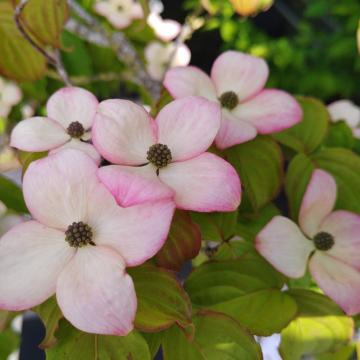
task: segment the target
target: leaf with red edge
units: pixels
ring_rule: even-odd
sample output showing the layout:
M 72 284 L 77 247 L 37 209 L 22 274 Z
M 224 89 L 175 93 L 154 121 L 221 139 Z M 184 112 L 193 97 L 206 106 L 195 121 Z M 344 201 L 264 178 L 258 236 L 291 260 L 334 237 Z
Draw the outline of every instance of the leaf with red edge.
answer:
M 181 267 L 183 263 L 197 256 L 201 247 L 201 234 L 198 225 L 193 222 L 188 212 L 179 210 L 177 210 L 174 217 L 167 240 L 162 248 L 156 256 L 156 261 L 159 266 L 178 271 Z

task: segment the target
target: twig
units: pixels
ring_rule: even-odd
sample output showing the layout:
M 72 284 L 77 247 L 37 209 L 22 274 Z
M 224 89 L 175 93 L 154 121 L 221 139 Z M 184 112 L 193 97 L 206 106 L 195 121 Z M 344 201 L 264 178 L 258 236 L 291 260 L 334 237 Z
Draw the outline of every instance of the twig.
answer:
M 67 86 L 71 86 L 67 73 L 63 65 L 61 60 L 59 51 L 55 49 L 54 55 L 49 54 L 49 53 L 33 40 L 33 39 L 26 31 L 21 21 L 21 14 L 28 2 L 28 0 L 21 0 L 19 4 L 16 7 L 14 13 L 14 19 L 18 29 L 26 40 L 39 52 L 46 58 L 49 63 L 55 67 L 60 76 L 63 81 Z

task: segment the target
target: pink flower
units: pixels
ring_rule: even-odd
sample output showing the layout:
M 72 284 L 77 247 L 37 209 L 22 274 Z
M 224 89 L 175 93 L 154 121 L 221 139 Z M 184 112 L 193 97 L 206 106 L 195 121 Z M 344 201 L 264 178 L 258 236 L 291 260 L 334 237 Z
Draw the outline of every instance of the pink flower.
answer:
M 187 97 L 170 103 L 161 110 L 154 122 L 144 108 L 125 100 L 106 100 L 100 104 L 93 128 L 93 140 L 96 147 L 106 160 L 122 166 L 107 166 L 99 169 L 99 177 L 110 190 L 121 205 L 127 206 L 142 201 L 175 197 L 177 208 L 199 211 L 231 211 L 236 209 L 240 202 L 240 183 L 237 173 L 231 165 L 221 158 L 206 151 L 212 143 L 220 126 L 220 111 L 217 105 L 199 97 Z M 126 198 L 122 195 L 125 187 Z
M 281 216 L 274 217 L 257 236 L 256 243 L 257 250 L 279 271 L 292 278 L 299 278 L 303 276 L 308 263 L 310 272 L 321 289 L 350 315 L 360 312 L 360 216 L 350 212 L 342 210 L 333 211 L 336 199 L 336 184 L 332 176 L 322 170 L 317 169 L 313 173 L 303 199 L 300 210 L 299 217 L 300 228 L 288 218 Z
M 66 87 L 59 90 L 50 97 L 47 103 L 46 108 L 48 117 L 32 117 L 18 123 L 12 131 L 10 145 L 21 150 L 32 152 L 36 152 L 49 151 L 53 153 L 65 148 L 77 149 L 83 151 L 93 158 L 98 164 L 100 161 L 100 156 L 96 150 L 92 145 L 84 141 L 89 140 L 90 135 L 89 131 L 93 122 L 98 104 L 98 102 L 94 95 L 84 89 L 76 87 Z
M 268 134 L 281 131 L 294 125 L 302 119 L 302 110 L 294 98 L 284 91 L 273 89 L 264 89 L 269 70 L 265 61 L 259 58 L 238 52 L 228 51 L 218 57 L 214 63 L 211 72 L 211 78 L 201 70 L 195 67 L 175 68 L 168 71 L 165 76 L 164 85 L 174 98 L 181 98 L 185 96 L 194 95 L 202 96 L 219 104 L 222 109 L 222 120 L 220 130 L 216 137 L 215 141 L 218 148 L 222 149 L 254 139 L 257 134 Z
M 14 227 L 0 239 L 0 308 L 15 311 L 28 309 L 41 303 L 56 292 L 58 303 L 65 317 L 76 327 L 87 332 L 102 334 L 124 335 L 132 330 L 137 303 L 132 279 L 125 271 L 125 267 L 138 265 L 150 258 L 161 248 L 167 236 L 175 205 L 167 200 L 123 208 L 119 207 L 110 193 L 99 181 L 96 175 L 98 168 L 90 157 L 78 150 L 67 149 L 32 163 L 24 175 L 23 190 L 26 203 L 34 220 L 25 222 Z

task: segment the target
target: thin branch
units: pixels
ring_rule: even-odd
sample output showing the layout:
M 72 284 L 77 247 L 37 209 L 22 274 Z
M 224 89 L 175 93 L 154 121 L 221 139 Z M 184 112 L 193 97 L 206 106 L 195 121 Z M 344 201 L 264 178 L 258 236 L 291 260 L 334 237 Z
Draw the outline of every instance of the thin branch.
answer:
M 35 49 L 45 57 L 49 63 L 55 67 L 64 83 L 68 86 L 72 85 L 71 84 L 68 77 L 67 73 L 61 61 L 60 54 L 58 50 L 55 51 L 54 55 L 49 54 L 49 53 L 33 40 L 33 39 L 26 31 L 21 21 L 21 14 L 28 2 L 28 0 L 21 0 L 19 4 L 16 7 L 14 13 L 14 19 L 18 29 L 26 40 L 32 45 L 34 49 Z

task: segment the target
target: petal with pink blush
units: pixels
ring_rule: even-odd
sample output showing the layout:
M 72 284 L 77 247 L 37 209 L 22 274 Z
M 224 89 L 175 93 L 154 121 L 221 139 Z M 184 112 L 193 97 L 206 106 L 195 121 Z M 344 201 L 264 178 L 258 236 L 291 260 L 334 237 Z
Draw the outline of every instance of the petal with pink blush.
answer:
M 360 272 L 345 263 L 322 252 L 317 251 L 310 260 L 309 265 L 310 271 L 317 284 L 324 292 L 328 296 L 332 299 L 349 315 L 354 315 L 360 312 Z
M 170 149 L 173 161 L 186 160 L 194 157 L 206 151 L 211 145 L 220 127 L 220 119 L 221 115 L 219 105 L 200 97 L 191 96 L 184 98 L 178 99 L 168 104 L 161 110 L 156 118 L 156 122 L 158 127 L 158 142 L 167 145 Z
M 50 154 L 53 154 L 65 149 L 73 149 L 82 151 L 94 160 L 96 164 L 100 164 L 101 160 L 101 157 L 93 145 L 86 142 L 81 141 L 77 139 L 71 139 L 70 141 L 59 147 L 51 151 Z
M 206 153 L 189 160 L 170 164 L 160 170 L 159 178 L 168 186 L 175 191 L 175 201 L 178 208 L 189 210 L 205 212 L 220 211 L 233 211 L 239 206 L 241 197 L 241 189 L 240 180 L 234 168 L 227 162 L 221 158 L 210 153 Z
M 119 29 L 123 29 L 127 27 L 131 24 L 132 20 L 130 17 L 124 14 L 110 13 L 111 14 L 107 15 L 108 20 L 115 28 Z
M 280 272 L 291 278 L 301 278 L 305 273 L 309 256 L 315 249 L 313 243 L 304 236 L 296 224 L 287 218 L 282 216 L 275 216 L 261 231 L 256 238 L 256 248 L 262 256 L 276 268 Z
M 98 104 L 96 97 L 90 92 L 84 89 L 77 87 L 64 87 L 53 94 L 49 99 L 46 106 L 48 116 L 61 124 L 65 129 L 73 122 L 80 122 L 83 126 L 85 130 L 89 129 L 92 125 L 94 119 Z
M 164 81 L 164 85 L 166 88 L 174 98 L 180 98 L 193 95 L 197 96 L 201 96 L 213 101 L 217 101 L 217 97 L 216 93 L 215 88 L 209 76 L 199 68 L 192 66 L 185 67 L 176 67 L 168 70 L 165 76 Z
M 174 192 L 160 181 L 156 175 L 156 169 L 151 165 L 139 167 L 121 166 L 114 165 L 102 167 L 98 170 L 98 176 L 100 180 L 108 189 L 116 199 L 119 204 L 124 207 L 140 204 L 149 201 L 153 201 L 165 199 L 170 199 L 174 196 Z
M 51 296 L 55 293 L 57 278 L 65 266 L 71 259 L 75 252 L 74 248 L 70 247 L 65 240 L 65 234 L 60 231 L 46 227 L 35 221 L 29 221 L 15 226 L 0 239 L 0 269 L 1 273 L 0 282 L 0 308 L 8 310 L 17 311 L 28 309 L 41 303 Z
M 128 165 L 140 165 L 148 162 L 146 158 L 149 147 L 156 142 L 154 130 L 155 125 L 147 112 L 140 106 L 130 101 L 124 100 L 107 100 L 100 103 L 97 115 L 94 124 L 92 132 L 92 138 L 94 145 L 103 157 L 109 161 L 117 164 Z
M 27 119 L 20 122 L 15 126 L 11 134 L 10 146 L 26 151 L 33 152 L 38 152 L 50 150 L 60 146 L 70 140 L 70 135 L 68 135 L 64 128 L 56 122 L 51 119 L 44 117 L 34 117 Z
M 131 277 L 125 273 L 125 265 L 121 256 L 111 249 L 106 247 L 89 245 L 79 249 L 74 257 L 59 276 L 56 292 L 58 303 L 64 315 L 74 326 L 83 331 L 91 333 L 122 336 L 128 334 L 132 329 L 137 306 L 136 295 Z
M 360 271 L 360 215 L 342 210 L 333 212 L 325 218 L 320 227 L 320 231 L 326 232 L 330 234 L 334 237 L 334 244 L 332 248 L 326 252 L 328 254 L 344 262 Z
M 23 183 L 23 190 L 25 201 L 33 217 L 42 223 L 52 227 L 64 230 L 72 223 L 78 221 L 82 221 L 87 215 L 89 194 L 93 193 L 96 187 L 100 185 L 96 177 L 97 167 L 95 163 L 89 156 L 78 150 L 67 149 L 39 160 L 31 163 L 24 176 Z
M 257 134 L 256 128 L 251 124 L 245 121 L 238 119 L 232 115 L 229 111 L 222 109 L 222 115 L 221 126 L 219 131 L 215 139 L 216 146 L 220 149 L 224 149 L 230 147 L 234 145 L 240 144 L 255 138 Z
M 116 250 L 125 259 L 127 266 L 135 266 L 143 263 L 156 254 L 163 245 L 167 237 L 175 207 L 174 202 L 169 200 L 162 200 L 155 202 L 150 202 L 125 208 L 117 207 L 112 213 L 102 219 L 98 224 L 96 228 L 96 244 L 108 246 Z
M 231 91 L 236 93 L 240 101 L 243 101 L 253 96 L 262 90 L 267 80 L 269 71 L 267 64 L 263 59 L 239 52 L 233 51 L 226 51 L 216 59 L 212 67 L 211 73 L 211 77 L 215 84 L 218 96 L 219 96 L 226 92 Z
M 233 111 L 234 116 L 241 120 L 250 122 L 251 124 L 255 126 L 260 134 L 270 134 L 276 132 L 278 132 L 296 125 L 302 118 L 302 112 L 301 108 L 294 97 L 283 91 L 272 89 L 265 89 L 254 97 L 243 103 L 240 103 Z
M 313 172 L 304 194 L 299 214 L 299 224 L 304 233 L 310 237 L 312 237 L 319 232 L 321 223 L 332 210 L 335 204 L 337 193 L 336 183 L 333 177 L 326 172 L 320 169 L 313 170 Z

